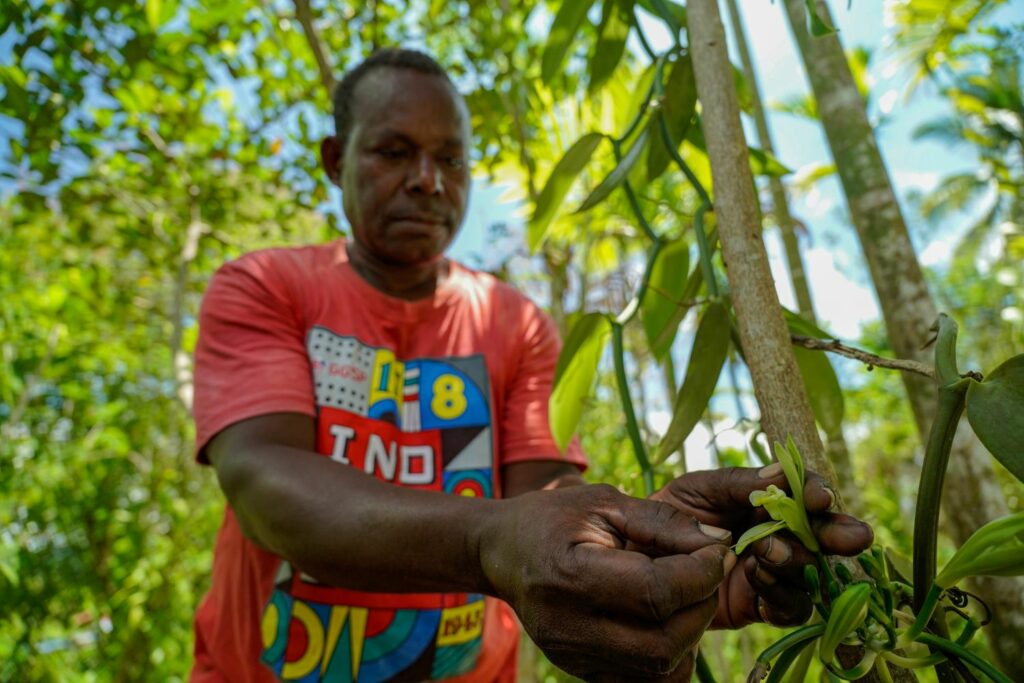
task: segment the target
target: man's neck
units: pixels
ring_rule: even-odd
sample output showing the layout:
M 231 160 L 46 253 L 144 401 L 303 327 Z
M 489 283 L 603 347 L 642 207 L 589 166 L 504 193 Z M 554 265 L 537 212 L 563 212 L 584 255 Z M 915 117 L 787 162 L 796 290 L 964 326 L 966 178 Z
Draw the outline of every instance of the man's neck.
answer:
M 347 243 L 347 251 L 350 263 L 359 276 L 376 289 L 387 295 L 405 300 L 416 300 L 428 297 L 446 280 L 449 272 L 449 261 L 443 257 L 434 262 L 418 265 L 398 265 L 386 262 L 376 257 L 353 240 Z

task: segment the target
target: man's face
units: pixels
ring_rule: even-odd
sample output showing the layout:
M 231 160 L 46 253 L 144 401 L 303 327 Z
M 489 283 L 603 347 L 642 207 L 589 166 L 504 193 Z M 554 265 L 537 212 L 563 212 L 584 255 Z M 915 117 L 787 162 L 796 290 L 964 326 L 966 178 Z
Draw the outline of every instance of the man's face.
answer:
M 339 182 L 343 192 L 343 208 L 352 228 L 354 239 L 381 262 L 404 266 L 421 265 L 439 261 L 461 225 L 466 207 L 470 180 L 468 165 L 469 127 L 465 103 L 444 78 L 407 69 L 383 67 L 368 73 L 354 89 L 353 124 L 341 157 Z

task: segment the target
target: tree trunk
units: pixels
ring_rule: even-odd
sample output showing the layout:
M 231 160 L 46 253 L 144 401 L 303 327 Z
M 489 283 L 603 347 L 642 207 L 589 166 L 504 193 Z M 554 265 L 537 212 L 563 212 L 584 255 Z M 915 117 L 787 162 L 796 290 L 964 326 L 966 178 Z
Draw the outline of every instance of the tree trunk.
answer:
M 782 314 L 761 235 L 758 206 L 740 119 L 736 92 L 732 82 L 732 67 L 728 58 L 724 30 L 715 0 L 692 0 L 687 4 L 691 54 L 699 99 L 702 105 L 704 134 L 712 171 L 716 221 L 742 345 L 757 352 L 746 355 L 762 417 L 762 423 L 770 441 L 784 441 L 791 435 L 809 466 L 835 482 L 834 471 L 825 457 Z
M 772 278 L 758 220 L 759 210 L 754 188 L 725 38 L 716 0 L 691 0 L 687 3 L 690 47 L 708 154 L 711 164 L 717 225 L 742 346 L 757 351 L 746 356 L 762 417 L 762 423 L 770 441 L 783 440 L 791 435 L 808 465 L 820 473 L 836 486 L 835 472 L 824 453 L 798 367 Z M 913 675 L 905 670 L 893 670 L 893 680 L 914 680 Z M 876 683 L 881 678 L 873 671 L 862 680 Z M 842 495 L 838 495 L 838 506 L 843 509 Z
M 898 357 L 930 362 L 930 353 L 921 349 L 938 314 L 921 271 L 892 186 L 865 111 L 865 104 L 856 88 L 843 49 L 836 34 L 812 39 L 806 28 L 806 11 L 802 0 L 785 0 L 786 12 L 817 102 L 819 115 L 840 177 L 852 219 L 864 252 L 891 343 Z M 949 464 L 945 494 L 944 529 L 960 544 L 971 532 L 988 521 L 1009 512 L 995 478 L 989 455 L 965 425 L 956 438 Z M 1024 659 L 1019 655 L 1024 648 L 1024 579 L 983 579 L 975 582 L 975 590 L 992 609 L 993 623 L 986 631 L 1001 668 L 1015 680 L 1024 680 Z M 926 439 L 934 414 L 936 402 L 935 383 L 923 377 L 903 372 L 903 378 L 920 435 Z M 826 5 L 821 0 L 817 3 L 819 15 L 829 24 L 832 20 Z
M 816 323 L 813 301 L 795 228 L 795 223 L 790 213 L 786 191 L 781 179 L 771 175 L 768 180 L 772 198 L 773 212 L 781 234 L 788 273 L 797 303 L 799 313 L 810 322 Z M 756 72 L 750 55 L 743 22 L 736 0 L 727 0 L 727 6 L 741 62 L 751 93 L 752 114 L 760 147 L 769 154 L 776 156 L 762 100 Z M 843 495 L 850 501 L 857 488 L 847 445 L 840 425 L 838 429 L 831 431 L 826 430 L 826 451 L 835 469 L 838 482 Z
M 789 208 L 786 192 L 781 180 L 775 176 L 769 176 L 769 186 L 772 197 L 774 217 L 779 226 L 783 241 L 788 270 L 800 314 L 810 321 L 815 322 L 813 302 L 805 271 L 802 257 Z M 726 0 L 741 63 L 751 92 L 752 117 L 755 124 L 759 145 L 767 154 L 775 155 L 761 96 L 757 77 L 749 51 L 744 27 L 736 0 Z

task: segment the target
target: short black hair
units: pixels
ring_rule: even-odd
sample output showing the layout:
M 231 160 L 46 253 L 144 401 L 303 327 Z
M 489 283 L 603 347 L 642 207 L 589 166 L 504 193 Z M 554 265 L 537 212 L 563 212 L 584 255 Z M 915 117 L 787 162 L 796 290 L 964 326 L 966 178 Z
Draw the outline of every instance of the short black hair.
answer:
M 420 51 L 402 48 L 385 48 L 374 52 L 358 65 L 346 72 L 335 88 L 332 97 L 335 134 L 344 144 L 353 124 L 352 114 L 355 90 L 359 82 L 373 70 L 386 67 L 408 69 L 442 78 L 451 84 L 451 80 L 444 68 L 432 57 Z

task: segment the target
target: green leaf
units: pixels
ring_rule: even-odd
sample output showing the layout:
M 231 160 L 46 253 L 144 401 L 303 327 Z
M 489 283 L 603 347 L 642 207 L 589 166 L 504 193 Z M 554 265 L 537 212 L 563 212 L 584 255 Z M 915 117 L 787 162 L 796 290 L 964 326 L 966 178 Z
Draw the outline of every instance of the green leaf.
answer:
M 832 611 L 823 634 L 819 643 L 819 657 L 823 663 L 830 664 L 835 660 L 835 650 L 841 642 L 864 622 L 867 616 L 872 589 L 870 584 L 863 582 L 850 585 L 833 603 Z
M 11 587 L 16 588 L 19 586 L 20 582 L 18 574 L 12 564 L 0 559 L 0 573 L 7 581 Z
M 666 7 L 673 21 L 681 27 L 687 27 L 687 14 L 686 7 L 671 0 L 662 0 L 662 5 Z M 660 16 L 651 0 L 638 0 L 637 4 L 654 17 Z
M 737 103 L 740 109 L 744 113 L 751 114 L 753 110 L 753 103 L 754 95 L 750 84 L 743 70 L 735 64 L 731 64 L 733 76 L 734 87 L 737 97 Z
M 749 545 L 787 527 L 785 521 L 774 521 L 765 522 L 752 527 L 742 534 L 740 538 L 736 543 L 734 547 L 734 552 L 738 555 L 742 553 Z
M 950 588 L 964 578 L 983 575 L 996 576 L 1012 576 L 1024 574 L 1024 512 L 1018 512 L 992 521 L 977 529 L 957 551 L 935 578 L 935 584 L 944 589 Z
M 627 129 L 637 117 L 641 108 L 651 94 L 654 78 L 657 72 L 659 60 L 650 63 L 633 85 L 631 77 L 628 87 L 634 94 L 627 107 L 622 107 L 616 116 L 616 123 L 621 129 L 620 135 L 625 133 Z
M 685 275 L 689 269 L 689 246 L 684 240 L 675 240 L 662 248 L 652 268 L 650 280 L 640 308 L 641 319 L 648 342 L 657 358 L 661 359 L 670 346 L 678 326 L 678 321 L 668 330 L 677 310 L 683 307 L 680 304 L 688 279 Z M 668 344 L 661 343 L 665 336 L 668 331 Z
M 970 381 L 966 398 L 966 411 L 969 422 L 983 444 L 1018 480 L 1024 481 L 1024 353 L 1002 363 L 981 382 Z
M 599 313 L 591 313 L 580 318 L 569 333 L 556 365 L 554 385 L 549 403 L 549 417 L 552 434 L 558 447 L 564 450 L 572 437 L 583 411 L 591 394 L 597 368 L 611 329 L 606 315 Z
M 680 447 L 699 420 L 707 406 L 717 384 L 718 378 L 727 356 L 729 347 L 730 327 L 728 312 L 722 302 L 714 302 L 708 306 L 698 328 L 683 384 L 678 393 L 673 412 L 673 418 L 658 448 L 659 461 Z
M 589 87 L 592 91 L 597 89 L 611 76 L 624 54 L 627 38 L 632 27 L 633 13 L 633 2 L 629 0 L 605 0 L 602 8 L 603 12 L 601 22 L 598 29 L 598 38 L 589 62 Z
M 560 71 L 570 47 L 594 0 L 564 0 L 560 6 L 552 24 L 549 36 L 542 55 L 541 76 L 544 83 L 549 85 L 556 74 Z
M 625 180 L 632 168 L 640 157 L 647 143 L 648 130 L 644 129 L 631 148 L 612 171 L 588 196 L 576 211 L 578 213 L 586 211 L 598 204 L 602 201 Z
M 825 23 L 822 18 L 818 15 L 815 0 L 805 0 L 805 5 L 807 10 L 809 25 L 809 29 L 812 36 L 820 37 L 832 34 L 836 32 L 834 28 Z
M 576 178 L 589 161 L 598 144 L 604 139 L 605 135 L 591 132 L 585 135 L 575 142 L 556 165 L 548 179 L 537 201 L 536 207 L 527 229 L 528 245 L 532 252 L 539 246 L 546 234 L 547 230 Z
M 145 11 L 147 22 L 152 30 L 156 31 L 174 16 L 177 8 L 177 0 L 146 0 L 145 7 Z
M 651 125 L 658 125 L 657 116 L 664 117 L 672 139 L 678 147 L 685 138 L 693 117 L 697 99 L 697 95 L 691 59 L 688 55 L 682 55 L 674 63 L 665 86 L 664 102 L 661 110 L 652 117 Z M 649 152 L 647 160 L 647 178 L 653 180 L 661 175 L 667 167 L 671 158 L 659 133 Z
M 780 177 L 792 173 L 792 170 L 782 164 L 772 155 L 756 147 L 748 147 L 748 158 L 751 170 L 754 175 L 774 177 Z
M 160 22 L 162 0 L 146 0 L 145 7 L 145 12 L 147 21 L 151 29 L 155 31 L 160 27 Z
M 824 352 L 800 348 L 793 348 L 815 418 L 824 431 L 830 435 L 838 433 L 841 429 L 844 412 L 844 398 L 834 369 Z
M 836 336 L 824 330 L 820 327 L 804 318 L 799 314 L 783 307 L 783 315 L 790 333 L 798 335 L 820 339 L 836 339 Z
M 660 360 L 665 358 L 673 343 L 680 325 L 692 306 L 686 305 L 677 305 L 672 311 L 671 315 L 656 338 L 651 341 L 651 349 L 656 358 Z M 685 286 L 676 301 L 681 302 L 691 301 L 700 290 L 703 283 L 703 272 L 699 262 L 692 270 L 685 282 Z

